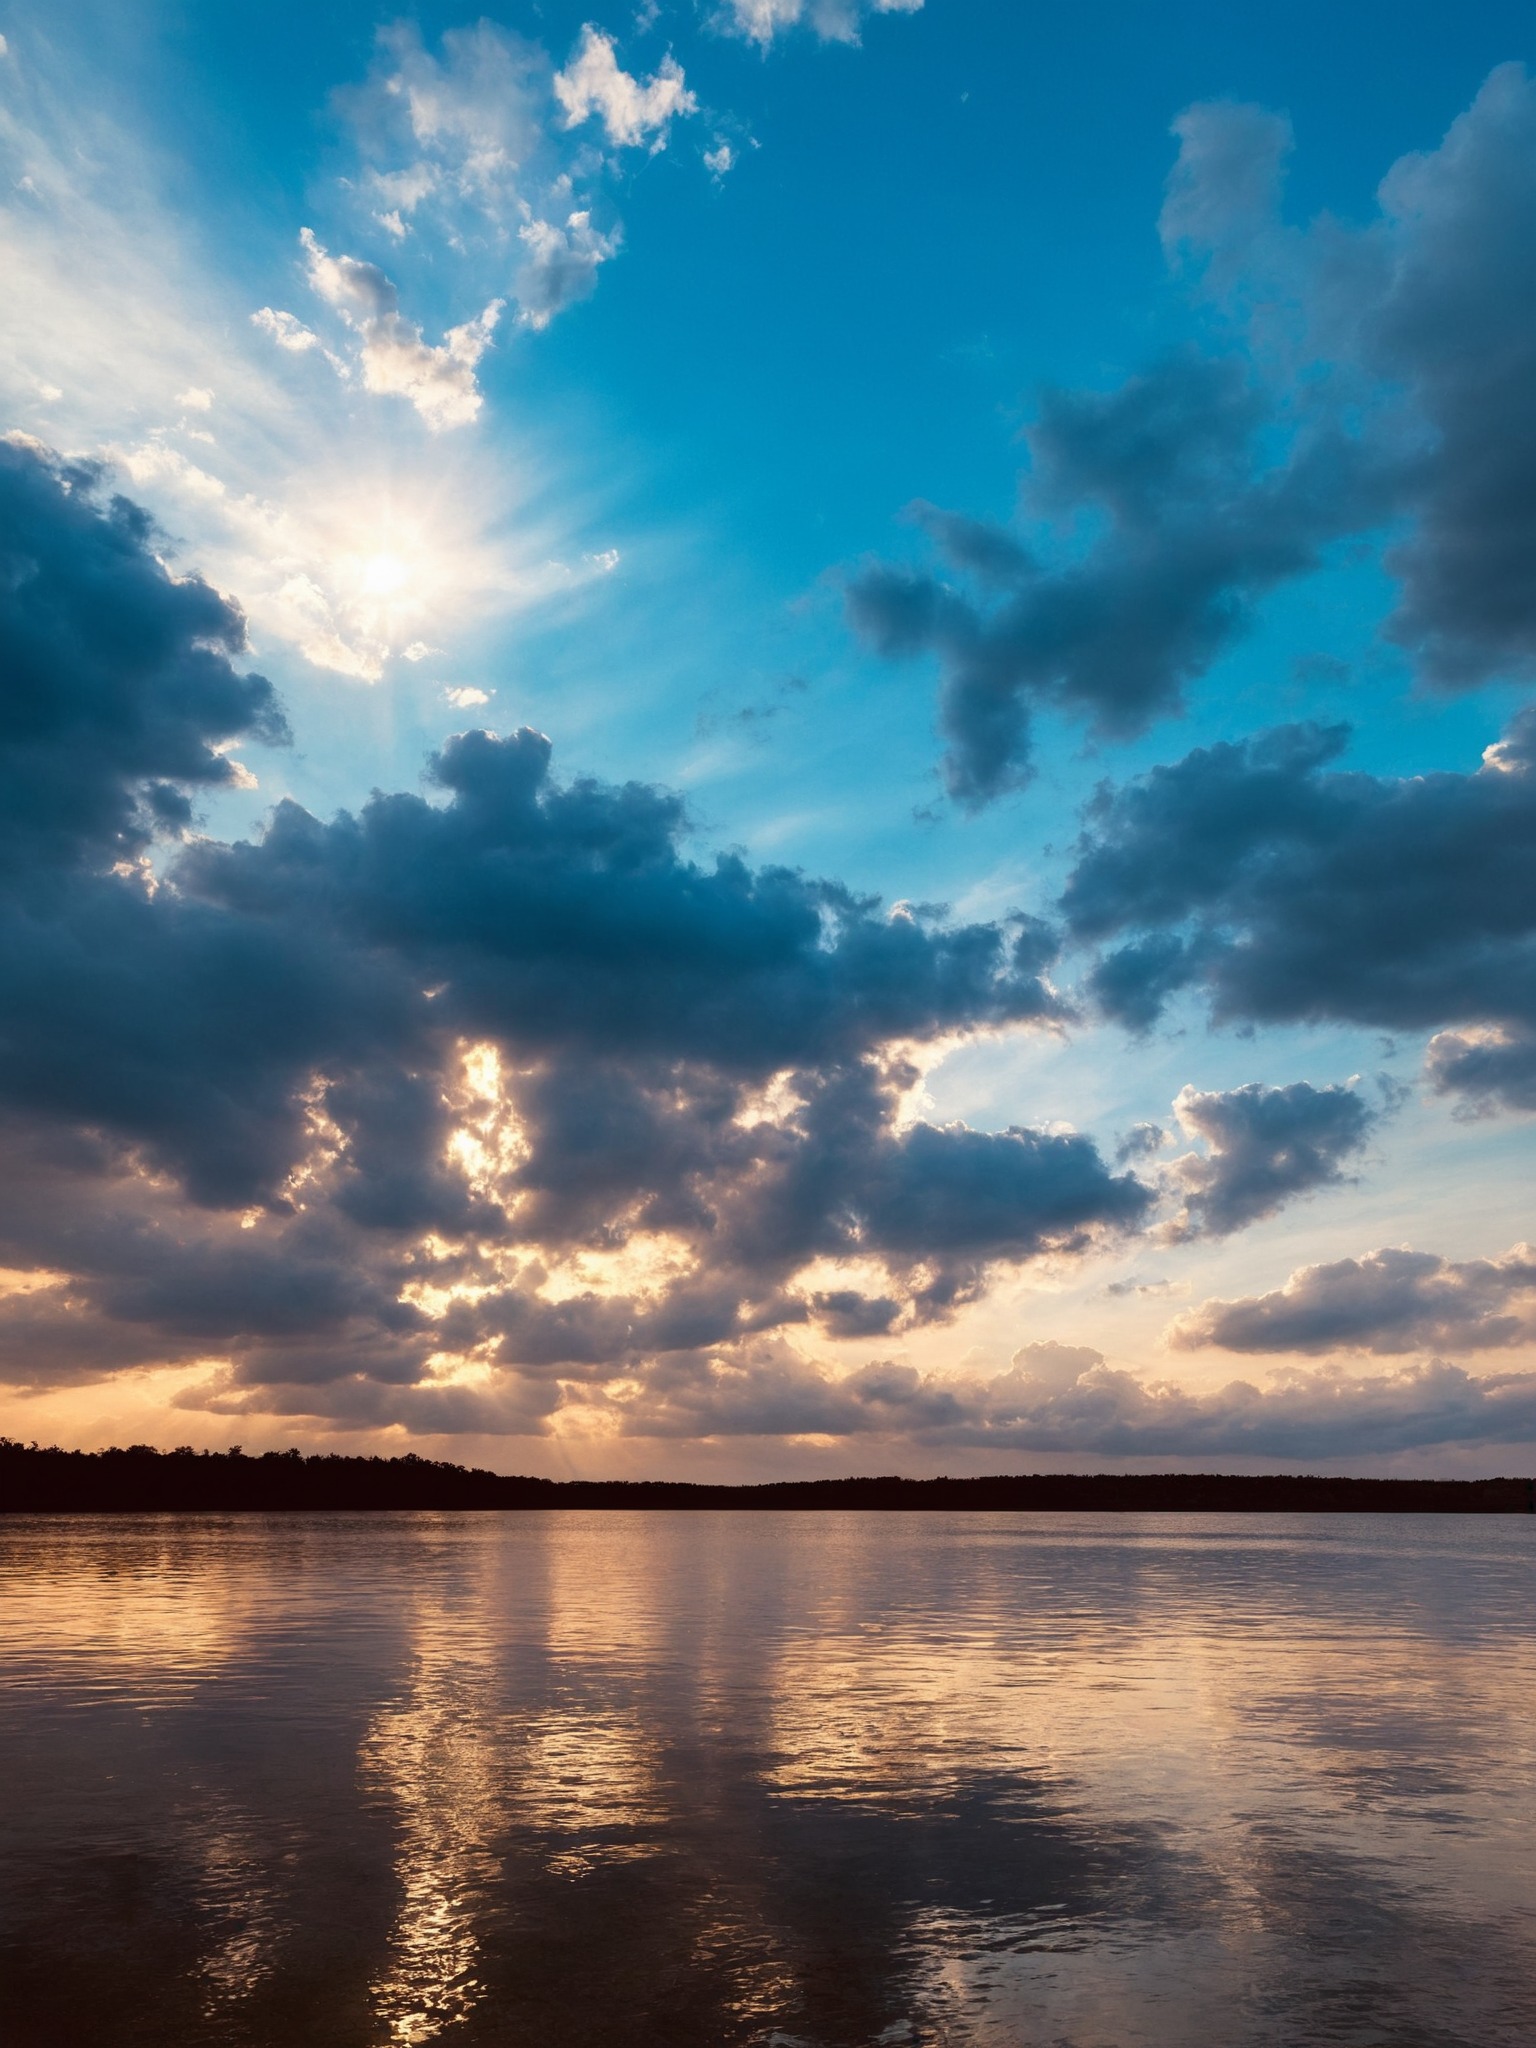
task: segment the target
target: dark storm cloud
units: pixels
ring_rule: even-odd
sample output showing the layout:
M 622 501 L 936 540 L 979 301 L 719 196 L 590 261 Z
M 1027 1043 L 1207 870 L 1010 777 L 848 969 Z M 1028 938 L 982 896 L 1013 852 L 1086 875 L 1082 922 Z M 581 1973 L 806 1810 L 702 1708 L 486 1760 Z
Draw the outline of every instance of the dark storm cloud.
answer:
M 1106 1013 L 1141 1028 L 1178 986 L 1198 986 L 1224 1022 L 1343 1021 L 1403 1030 L 1447 1028 L 1432 1049 L 1430 1072 L 1439 1086 L 1525 1105 L 1536 1099 L 1536 794 L 1531 713 L 1525 712 L 1474 772 L 1390 779 L 1333 768 L 1345 737 L 1341 729 L 1287 728 L 1250 742 L 1200 749 L 1097 800 L 1064 893 L 1063 910 L 1074 935 L 1103 949 L 1090 984 Z
M 1286 226 L 1279 209 L 1289 126 L 1261 109 L 1218 104 L 1190 108 L 1175 125 L 1181 143 L 1160 221 L 1166 248 L 1216 330 L 1205 351 L 1162 361 L 1106 392 L 1045 393 L 1027 434 L 1024 537 L 926 506 L 916 513 L 959 583 L 930 568 L 871 566 L 851 579 L 847 598 L 854 626 L 885 656 L 938 654 L 948 787 L 961 803 L 978 806 L 1028 779 L 1031 709 L 1055 703 L 1113 737 L 1178 708 L 1184 687 L 1230 648 L 1266 592 L 1319 566 L 1332 542 L 1397 529 L 1385 561 L 1401 589 L 1386 630 L 1431 686 L 1454 687 L 1536 671 L 1536 87 L 1519 65 L 1498 68 L 1437 149 L 1400 159 L 1381 184 L 1379 216 L 1357 230 L 1326 218 L 1304 231 Z
M 1205 1155 L 1191 1154 L 1169 1166 L 1167 1179 L 1183 1198 L 1183 1212 L 1174 1228 L 1182 1235 L 1224 1236 L 1273 1213 L 1287 1201 L 1343 1179 L 1343 1162 L 1360 1149 L 1377 1118 L 1348 1086 L 1316 1087 L 1299 1081 L 1282 1088 L 1251 1084 L 1222 1093 L 1184 1089 L 1174 1105 L 1183 1128 L 1206 1143 Z
M 1344 1349 L 1389 1354 L 1440 1349 L 1475 1350 L 1529 1343 L 1536 1335 L 1536 1251 L 1522 1244 L 1499 1258 L 1453 1262 L 1434 1254 L 1390 1247 L 1353 1258 L 1300 1268 L 1276 1292 L 1232 1301 L 1209 1300 L 1172 1323 L 1167 1340 L 1179 1350 L 1212 1347 L 1240 1353 L 1322 1353 Z
M 560 1396 L 552 1368 L 600 1381 L 621 1361 L 733 1341 L 815 1317 L 845 1333 L 945 1315 L 982 1286 L 987 1270 L 1135 1226 L 1152 1195 L 1072 1133 L 902 1124 L 902 1099 L 920 1077 L 902 1049 L 942 1034 L 1057 1017 L 1051 934 L 1032 920 L 957 926 L 782 869 L 690 857 L 679 801 L 648 786 L 556 782 L 542 735 L 459 735 L 430 764 L 435 796 L 384 795 L 327 823 L 286 802 L 252 844 L 186 838 L 153 875 L 137 858 L 155 838 L 184 836 L 193 796 L 230 780 L 229 743 L 283 737 L 269 686 L 231 665 L 244 642 L 238 611 L 209 589 L 166 573 L 142 515 L 33 448 L 7 444 L 0 467 L 0 656 L 4 679 L 0 788 L 15 795 L 3 829 L 26 856 L 0 875 L 0 1149 L 11 1194 L 0 1202 L 0 1261 L 49 1278 L 12 1317 L 14 1374 L 37 1384 L 149 1359 L 227 1361 L 210 1402 L 427 1428 L 456 1413 L 537 1428 Z M 665 1236 L 664 1270 L 639 1286 L 541 1293 L 552 1261 Z M 829 1255 L 877 1262 L 889 1278 L 873 1291 L 800 1284 L 801 1269 Z M 479 1391 L 435 1384 L 429 1362 L 442 1351 L 480 1358 L 498 1377 Z M 464 1063 L 470 1043 L 496 1048 L 500 1079 L 488 1087 Z

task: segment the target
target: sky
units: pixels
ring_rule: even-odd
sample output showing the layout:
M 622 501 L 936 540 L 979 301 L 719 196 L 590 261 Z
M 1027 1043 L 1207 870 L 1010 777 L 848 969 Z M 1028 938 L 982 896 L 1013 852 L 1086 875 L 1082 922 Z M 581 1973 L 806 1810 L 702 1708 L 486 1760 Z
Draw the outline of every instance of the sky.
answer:
M 1008 8 L 975 0 L 649 0 L 596 16 L 551 0 L 492 14 L 22 0 L 0 22 L 0 1433 L 40 1441 L 413 1452 L 546 1475 L 716 1478 L 1154 1467 L 1468 1474 L 1532 1469 L 1536 1454 L 1536 1147 L 1536 85 L 1529 10 L 1508 5 Z

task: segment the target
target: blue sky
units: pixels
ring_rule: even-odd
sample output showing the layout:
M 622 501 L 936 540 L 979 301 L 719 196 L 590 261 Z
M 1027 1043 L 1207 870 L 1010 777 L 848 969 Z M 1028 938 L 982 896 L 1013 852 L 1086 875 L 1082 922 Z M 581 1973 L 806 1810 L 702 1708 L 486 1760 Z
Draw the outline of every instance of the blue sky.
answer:
M 14 8 L 0 65 L 7 293 L 0 328 L 13 526 L 12 692 L 44 691 L 56 760 L 18 711 L 10 773 L 23 799 L 107 776 L 63 882 L 56 828 L 17 855 L 8 1143 L 25 1203 L 0 1249 L 12 1306 L 1 1427 L 30 1438 L 412 1443 L 512 1469 L 750 1473 L 1171 1460 L 1494 1470 L 1536 1441 L 1536 1266 L 1524 1257 L 1536 1076 L 1523 706 L 1536 660 L 1536 421 L 1522 395 L 1536 349 L 1536 110 L 1525 9 L 1005 9 L 958 1 L 735 0 L 622 12 Z M 238 606 L 206 675 L 191 578 Z M 357 895 L 361 845 L 393 875 L 390 917 Z M 95 963 L 61 1024 L 66 950 Z M 112 526 L 114 491 L 154 523 Z M 159 668 L 133 637 L 154 613 Z

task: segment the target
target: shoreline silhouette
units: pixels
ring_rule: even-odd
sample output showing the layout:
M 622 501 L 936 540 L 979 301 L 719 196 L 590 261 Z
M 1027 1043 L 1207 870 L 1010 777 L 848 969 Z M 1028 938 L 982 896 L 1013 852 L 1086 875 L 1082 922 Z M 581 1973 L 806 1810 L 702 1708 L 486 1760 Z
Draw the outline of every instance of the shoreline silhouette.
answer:
M 887 1475 L 729 1485 L 672 1481 L 556 1480 L 470 1468 L 408 1454 L 390 1458 L 270 1451 L 258 1455 L 132 1446 L 89 1452 L 0 1440 L 0 1513 L 368 1512 L 645 1509 L 794 1511 L 1175 1512 L 1536 1513 L 1536 1478 L 1504 1476 L 1470 1480 L 1357 1477 L 1313 1474 L 1061 1473 L 921 1479 Z

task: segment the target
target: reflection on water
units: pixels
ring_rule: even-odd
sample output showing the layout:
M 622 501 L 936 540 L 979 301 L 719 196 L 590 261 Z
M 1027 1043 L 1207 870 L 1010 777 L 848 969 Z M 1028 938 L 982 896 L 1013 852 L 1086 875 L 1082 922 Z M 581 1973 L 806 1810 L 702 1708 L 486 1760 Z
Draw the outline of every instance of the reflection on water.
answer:
M 1523 2044 L 1536 2040 L 1536 1639 L 1531 1623 L 1536 1524 L 1517 1518 L 1117 1518 L 735 1514 L 11 1520 L 0 1525 L 0 2045 L 376 2048 L 528 2043 L 540 2048 L 851 2048 L 868 2043 L 1183 2048 L 1186 2043 Z

